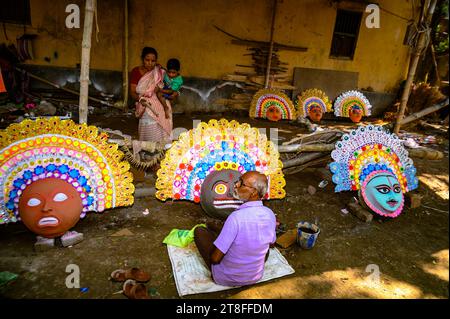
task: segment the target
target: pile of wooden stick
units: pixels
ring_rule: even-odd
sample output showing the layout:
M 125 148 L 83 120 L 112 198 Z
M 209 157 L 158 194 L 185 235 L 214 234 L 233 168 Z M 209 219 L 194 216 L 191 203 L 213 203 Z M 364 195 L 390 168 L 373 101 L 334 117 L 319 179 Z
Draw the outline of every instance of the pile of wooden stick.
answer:
M 327 163 L 331 161 L 331 152 L 334 148 L 336 143 L 342 136 L 344 132 L 337 130 L 327 130 L 309 134 L 301 134 L 277 147 L 283 163 L 283 172 L 287 175 L 297 173 L 309 167 L 325 167 Z
M 213 26 L 218 30 L 223 33 L 232 38 L 231 43 L 236 45 L 247 46 L 247 51 L 243 56 L 251 56 L 252 62 L 248 65 L 236 64 L 240 69 L 231 74 L 227 74 L 222 77 L 223 80 L 243 83 L 244 94 L 235 95 L 230 99 L 222 99 L 215 101 L 215 104 L 228 106 L 237 109 L 248 110 L 250 106 L 252 98 L 255 92 L 263 88 L 270 88 L 282 90 L 292 90 L 296 88 L 290 84 L 286 71 L 288 71 L 288 63 L 281 61 L 278 54 L 279 50 L 288 50 L 292 51 L 305 52 L 308 48 L 297 46 L 286 45 L 274 42 L 272 38 L 270 42 L 245 39 L 238 37 L 216 26 Z M 274 23 L 272 20 L 272 29 Z
M 283 164 L 283 173 L 287 175 L 291 174 L 295 174 L 307 168 L 327 167 L 325 166 L 332 161 L 331 157 L 331 153 L 335 148 L 335 144 L 342 136 L 345 132 L 337 130 L 327 130 L 305 135 L 299 135 L 277 147 Z M 425 147 L 408 149 L 409 156 L 415 158 L 421 158 L 431 160 L 441 160 L 445 155 L 440 151 Z
M 253 68 L 253 71 L 246 71 L 240 70 L 233 72 L 236 74 L 228 74 L 223 77 L 222 80 L 241 82 L 245 84 L 244 89 L 255 91 L 259 90 L 265 86 L 265 78 L 267 71 L 269 48 L 264 44 L 255 47 L 251 47 L 246 50 L 251 52 L 243 55 L 246 56 L 250 55 L 252 58 L 252 64 L 250 65 L 236 64 L 237 67 L 244 68 Z M 278 53 L 278 49 L 273 49 L 270 66 L 270 70 L 269 87 L 277 89 L 291 90 L 296 88 L 288 82 L 287 76 L 288 63 L 280 61 Z

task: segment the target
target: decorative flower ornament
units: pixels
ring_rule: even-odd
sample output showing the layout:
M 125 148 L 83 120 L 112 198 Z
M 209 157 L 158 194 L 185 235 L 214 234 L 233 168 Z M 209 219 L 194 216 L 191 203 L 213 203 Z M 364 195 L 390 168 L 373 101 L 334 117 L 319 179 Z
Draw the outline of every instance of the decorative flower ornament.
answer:
M 360 92 L 354 90 L 352 91 L 348 91 L 343 93 L 337 97 L 334 103 L 334 112 L 337 117 L 349 117 L 352 121 L 356 123 L 360 121 L 363 116 L 370 116 L 372 106 L 367 98 Z
M 328 98 L 324 92 L 318 89 L 308 89 L 303 92 L 297 101 L 297 107 L 300 117 L 305 118 L 309 116 L 310 119 L 315 122 L 319 122 L 325 112 L 331 112 L 332 106 Z
M 20 123 L 11 125 L 0 133 L 0 224 L 20 220 L 22 214 L 31 211 L 45 211 L 45 206 L 48 201 L 55 205 L 51 210 L 60 205 L 63 213 L 63 206 L 68 207 L 73 204 L 75 213 L 79 208 L 77 220 L 89 211 L 101 212 L 110 208 L 132 205 L 134 200 L 133 194 L 134 190 L 133 179 L 128 162 L 122 161 L 123 153 L 118 150 L 118 145 L 107 143 L 107 133 L 99 133 L 95 126 L 79 125 L 70 120 L 63 120 L 55 117 L 49 119 L 25 120 Z M 23 222 L 34 232 L 41 228 L 45 229 L 44 236 L 54 232 L 48 228 L 64 228 L 63 217 L 50 214 L 49 218 L 36 221 L 39 223 L 36 229 L 27 224 L 28 219 Z M 21 197 L 26 194 L 26 201 Z M 65 190 L 58 192 L 60 188 Z
M 272 89 L 260 89 L 254 96 L 252 100 L 249 115 L 252 118 L 264 118 L 268 119 L 272 121 L 277 121 L 283 119 L 292 120 L 296 118 L 296 112 L 295 107 L 292 102 L 287 95 L 280 91 Z
M 403 194 L 418 187 L 418 181 L 414 165 L 400 139 L 395 135 L 384 131 L 382 126 L 361 126 L 347 134 L 343 135 L 342 139 L 336 143 L 336 147 L 331 154 L 334 161 L 330 165 L 330 169 L 333 174 L 333 181 L 336 185 L 335 190 L 337 192 L 354 190 L 359 192 L 364 202 L 371 210 L 380 215 L 388 217 L 397 217 L 403 209 L 404 199 Z
M 178 141 L 174 142 L 166 154 L 157 173 L 156 189 L 157 187 L 156 197 L 163 201 L 168 199 L 187 200 L 199 203 L 204 196 L 208 197 L 207 201 L 213 203 L 215 207 L 234 208 L 225 206 L 236 205 L 231 193 L 233 185 L 240 175 L 248 171 L 257 171 L 266 175 L 269 183 L 268 191 L 265 198 L 270 199 L 283 198 L 285 194 L 284 188 L 285 182 L 282 170 L 282 163 L 279 158 L 279 154 L 274 145 L 265 135 L 259 133 L 258 129 L 251 127 L 247 124 L 240 124 L 234 120 L 229 122 L 224 119 L 218 120 L 211 120 L 207 123 L 202 121 L 196 128 L 181 134 Z M 215 174 L 213 178 L 207 179 L 208 187 L 202 185 L 211 173 L 216 171 L 224 171 L 225 174 Z M 212 195 L 203 192 L 206 188 Z

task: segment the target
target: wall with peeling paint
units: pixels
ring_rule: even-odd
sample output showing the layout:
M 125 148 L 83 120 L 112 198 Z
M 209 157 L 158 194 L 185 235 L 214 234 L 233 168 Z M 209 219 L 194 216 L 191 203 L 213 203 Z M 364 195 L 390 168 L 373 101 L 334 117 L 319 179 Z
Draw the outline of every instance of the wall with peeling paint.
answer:
M 159 51 L 159 63 L 164 65 L 169 57 L 178 57 L 182 64 L 182 74 L 191 77 L 218 79 L 237 70 L 236 64 L 251 64 L 250 56 L 242 56 L 247 52 L 245 46 L 231 45 L 229 37 L 215 29 L 216 25 L 239 37 L 267 41 L 270 34 L 271 0 L 217 0 L 165 1 L 129 0 L 130 26 L 129 44 L 130 68 L 140 63 L 140 52 L 143 46 L 153 46 Z M 408 47 L 402 44 L 408 22 L 381 10 L 381 29 L 368 29 L 364 26 L 365 12 L 353 61 L 330 59 L 329 55 L 336 13 L 336 8 L 327 0 L 281 0 L 278 7 L 275 36 L 275 41 L 284 44 L 309 47 L 307 52 L 280 51 L 280 59 L 289 63 L 289 76 L 293 76 L 293 67 L 303 67 L 351 71 L 359 72 L 359 88 L 371 87 L 377 91 L 393 91 L 405 76 L 408 63 Z M 35 59 L 26 63 L 59 67 L 75 67 L 80 61 L 83 19 L 80 29 L 65 29 L 66 5 L 73 3 L 79 4 L 82 18 L 84 14 L 84 0 L 31 0 L 31 14 L 32 26 L 27 27 L 26 32 L 39 35 L 33 44 Z M 98 0 L 98 43 L 93 33 L 91 56 L 91 68 L 122 71 L 123 15 L 123 0 Z M 393 1 L 379 0 L 380 7 L 407 18 L 412 18 L 412 0 Z M 5 23 L 6 36 L 13 42 L 24 32 L 23 27 Z M 4 32 L 0 32 L 0 43 L 7 42 Z

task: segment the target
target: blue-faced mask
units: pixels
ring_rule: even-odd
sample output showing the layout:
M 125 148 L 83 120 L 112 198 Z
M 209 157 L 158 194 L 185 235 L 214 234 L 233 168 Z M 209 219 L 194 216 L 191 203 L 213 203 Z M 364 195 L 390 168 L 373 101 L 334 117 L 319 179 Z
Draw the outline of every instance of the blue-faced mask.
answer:
M 400 184 L 395 176 L 381 171 L 379 174 L 376 174 L 363 183 L 361 191 L 365 204 L 376 213 L 384 216 L 395 217 L 400 214 L 403 208 L 404 198 Z

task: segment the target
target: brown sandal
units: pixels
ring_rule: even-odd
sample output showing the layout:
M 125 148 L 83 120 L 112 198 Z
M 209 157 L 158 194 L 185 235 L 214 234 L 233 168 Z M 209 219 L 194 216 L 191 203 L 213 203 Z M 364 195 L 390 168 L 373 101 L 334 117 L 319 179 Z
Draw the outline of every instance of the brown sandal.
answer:
M 138 282 L 147 282 L 150 280 L 151 276 L 147 272 L 143 271 L 138 268 L 130 268 L 130 269 L 123 270 L 125 269 L 119 269 L 115 270 L 111 273 L 111 277 L 113 281 L 123 282 L 129 279 L 132 279 Z
M 145 285 L 141 283 L 136 283 L 136 281 L 129 279 L 127 280 L 126 280 L 123 286 L 123 291 L 124 295 L 128 297 L 130 299 L 150 299 L 147 289 Z

